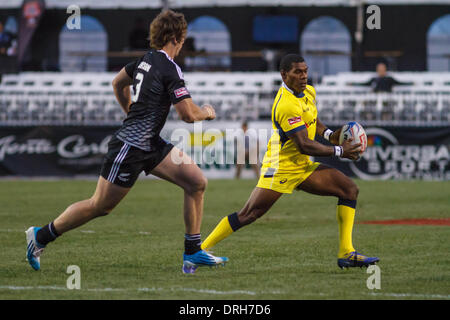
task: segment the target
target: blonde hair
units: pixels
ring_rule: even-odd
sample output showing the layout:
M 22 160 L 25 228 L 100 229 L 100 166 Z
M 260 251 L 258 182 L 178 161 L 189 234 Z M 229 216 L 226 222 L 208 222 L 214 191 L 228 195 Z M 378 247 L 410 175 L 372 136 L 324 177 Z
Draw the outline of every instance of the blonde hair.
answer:
M 180 41 L 186 36 L 187 30 L 187 23 L 182 13 L 175 12 L 171 10 L 167 10 L 160 13 L 152 22 L 150 26 L 150 34 L 149 38 L 151 47 L 158 50 L 163 48 L 167 43 L 174 39 Z

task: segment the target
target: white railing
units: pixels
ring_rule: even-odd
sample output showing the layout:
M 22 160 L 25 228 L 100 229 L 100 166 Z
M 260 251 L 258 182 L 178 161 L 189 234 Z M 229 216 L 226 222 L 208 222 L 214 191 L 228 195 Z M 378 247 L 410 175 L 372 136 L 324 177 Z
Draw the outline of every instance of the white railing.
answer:
M 111 85 L 114 73 L 24 73 L 17 75 L 4 75 L 0 87 L 0 125 L 119 125 L 123 119 L 124 115 L 114 96 Z M 414 82 L 413 86 L 401 86 L 394 88 L 393 93 L 373 94 L 369 87 L 349 86 L 348 82 L 364 82 L 374 74 L 368 73 L 344 73 L 323 78 L 322 84 L 316 85 L 318 114 L 326 123 L 337 124 L 347 120 L 355 120 L 365 123 L 383 123 L 432 125 L 446 123 L 450 123 L 450 73 L 394 73 L 393 77 L 404 82 Z M 185 77 L 187 86 L 195 102 L 199 104 L 210 103 L 216 108 L 218 119 L 235 121 L 242 120 L 270 119 L 271 109 L 274 97 L 281 83 L 280 73 L 186 73 Z M 169 115 L 169 120 L 179 119 L 173 107 Z

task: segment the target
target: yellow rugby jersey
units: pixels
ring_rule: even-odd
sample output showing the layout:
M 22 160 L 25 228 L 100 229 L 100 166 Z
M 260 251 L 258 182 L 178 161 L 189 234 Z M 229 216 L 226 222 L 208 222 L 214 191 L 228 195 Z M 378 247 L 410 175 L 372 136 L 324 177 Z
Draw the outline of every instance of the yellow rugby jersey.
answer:
M 308 155 L 301 154 L 299 150 L 295 146 L 294 142 L 290 140 L 288 134 L 307 128 L 309 139 L 314 140 L 316 132 L 317 112 L 315 97 L 316 93 L 314 88 L 308 85 L 301 95 L 297 96 L 283 83 L 276 96 L 272 109 L 272 123 L 274 131 L 268 143 L 262 166 L 262 174 L 272 174 L 276 172 L 294 172 L 305 170 L 312 162 Z

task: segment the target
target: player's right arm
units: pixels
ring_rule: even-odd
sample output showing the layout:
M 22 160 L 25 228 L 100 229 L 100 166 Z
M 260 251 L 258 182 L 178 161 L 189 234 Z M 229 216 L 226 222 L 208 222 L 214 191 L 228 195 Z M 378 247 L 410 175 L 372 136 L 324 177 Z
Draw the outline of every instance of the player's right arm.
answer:
M 181 120 L 188 123 L 192 123 L 196 121 L 212 120 L 216 117 L 214 108 L 210 105 L 204 105 L 202 108 L 196 105 L 191 98 L 186 98 L 175 104 L 174 105 L 177 112 Z
M 131 67 L 131 63 L 125 67 L 121 69 L 112 82 L 113 89 L 117 100 L 122 108 L 127 115 L 128 113 L 131 102 L 131 98 L 130 87 L 133 83 L 132 72 L 130 77 L 129 71 L 126 69 Z
M 357 160 L 358 158 L 361 144 L 351 144 L 351 140 L 346 141 L 340 146 L 328 146 L 311 139 L 308 136 L 307 125 L 303 119 L 302 108 L 291 106 L 289 103 L 285 104 L 282 103 L 276 106 L 274 113 L 276 125 L 282 130 L 289 139 L 293 141 L 298 150 L 303 154 L 313 156 L 336 156 L 348 158 L 352 160 Z M 319 131 L 324 129 L 319 126 Z

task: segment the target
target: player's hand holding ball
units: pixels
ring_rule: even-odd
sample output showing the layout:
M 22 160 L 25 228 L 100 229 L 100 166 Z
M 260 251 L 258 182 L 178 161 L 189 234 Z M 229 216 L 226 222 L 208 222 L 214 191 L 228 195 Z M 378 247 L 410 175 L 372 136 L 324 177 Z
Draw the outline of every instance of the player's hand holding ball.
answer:
M 339 141 L 341 130 L 342 132 L 342 128 L 340 128 L 335 131 L 329 136 L 329 142 L 336 146 L 340 145 Z
M 338 130 L 339 132 L 339 145 L 341 145 L 343 149 L 343 157 L 353 160 L 359 160 L 367 147 L 367 137 L 365 131 L 362 126 L 358 123 L 353 121 L 348 123 Z
M 202 106 L 202 109 L 206 111 L 208 115 L 207 116 L 205 119 L 206 120 L 214 120 L 216 118 L 216 114 L 214 109 L 211 105 L 207 104 L 206 104 Z
M 345 158 L 355 161 L 360 159 L 361 145 L 360 143 L 354 143 L 354 139 L 353 138 L 349 138 L 349 139 L 344 141 L 341 146 L 342 146 L 343 152 L 342 157 Z

